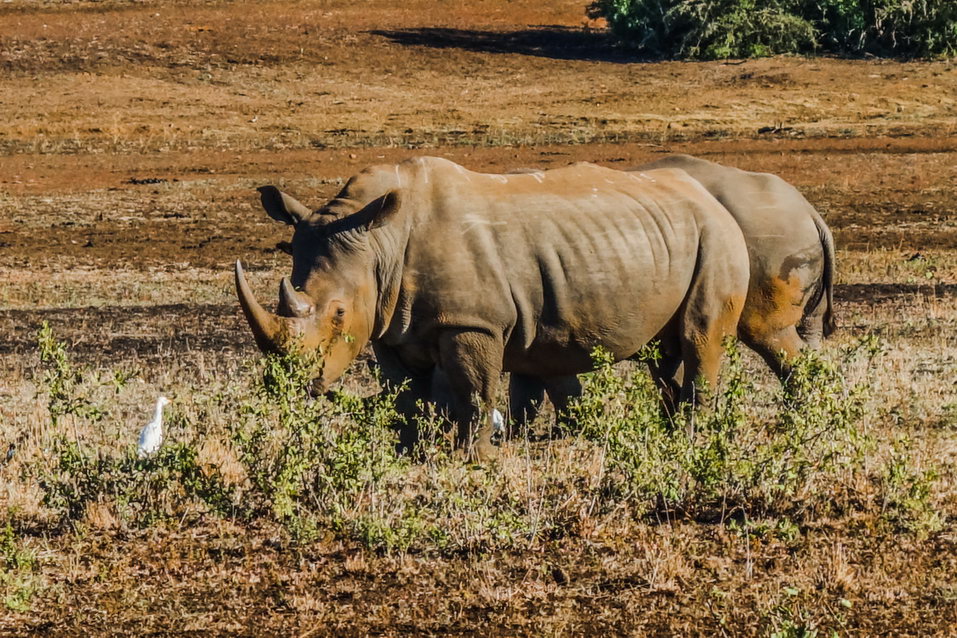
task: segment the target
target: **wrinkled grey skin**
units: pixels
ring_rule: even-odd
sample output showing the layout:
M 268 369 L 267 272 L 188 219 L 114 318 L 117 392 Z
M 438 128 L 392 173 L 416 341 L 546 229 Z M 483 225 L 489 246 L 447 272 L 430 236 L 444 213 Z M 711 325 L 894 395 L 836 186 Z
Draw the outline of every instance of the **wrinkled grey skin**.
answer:
M 635 173 L 664 168 L 682 169 L 703 185 L 733 216 L 742 230 L 747 245 L 751 272 L 748 296 L 739 324 L 738 337 L 760 355 L 783 382 L 790 372 L 789 362 L 807 347 L 817 348 L 822 338 L 834 332 L 833 301 L 834 246 L 831 233 L 822 218 L 797 189 L 775 175 L 745 171 L 685 155 L 672 155 L 630 170 Z M 581 387 L 576 378 L 567 377 L 544 379 L 512 374 L 510 385 L 510 417 L 521 423 L 534 418 L 546 392 L 560 411 L 570 398 L 580 395 Z M 664 352 L 655 377 L 666 380 L 681 364 L 677 353 Z M 663 383 L 663 392 L 675 392 L 674 383 Z
M 272 217 L 294 225 L 292 277 L 281 284 L 278 314 L 266 312 L 253 297 L 237 264 L 236 279 L 240 301 L 260 349 L 283 352 L 293 343 L 322 350 L 326 363 L 315 385 L 320 392 L 339 377 L 364 344 L 371 341 L 384 375 L 389 381 L 409 381 L 411 397 L 429 395 L 435 380 L 446 383 L 459 446 L 480 457 L 492 456 L 490 412 L 502 371 L 543 379 L 571 376 L 592 369 L 591 352 L 600 345 L 619 360 L 631 357 L 654 338 L 679 355 L 685 374 L 675 400 L 702 400 L 701 382 L 713 387 L 721 360 L 723 338 L 735 332 L 748 290 L 749 268 L 746 245 L 738 224 L 702 186 L 681 170 L 667 169 L 630 174 L 586 164 L 520 175 L 479 174 L 439 158 L 421 158 L 394 165 L 372 167 L 353 177 L 336 198 L 314 213 L 277 189 L 262 188 L 264 206 Z M 415 440 L 415 432 L 404 433 L 407 445 Z

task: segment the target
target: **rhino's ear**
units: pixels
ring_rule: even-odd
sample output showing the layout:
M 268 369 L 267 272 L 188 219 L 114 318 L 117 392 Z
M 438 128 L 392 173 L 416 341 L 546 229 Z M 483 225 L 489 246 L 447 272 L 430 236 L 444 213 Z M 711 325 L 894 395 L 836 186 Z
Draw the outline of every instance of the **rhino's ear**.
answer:
M 382 226 L 388 223 L 397 214 L 401 207 L 401 200 L 397 191 L 390 191 L 389 193 L 373 201 L 357 213 L 359 225 L 366 230 L 371 230 Z
M 274 186 L 262 186 L 257 189 L 260 194 L 262 204 L 268 215 L 278 221 L 291 225 L 295 225 L 304 218 L 311 214 L 311 210 L 291 196 L 284 193 Z

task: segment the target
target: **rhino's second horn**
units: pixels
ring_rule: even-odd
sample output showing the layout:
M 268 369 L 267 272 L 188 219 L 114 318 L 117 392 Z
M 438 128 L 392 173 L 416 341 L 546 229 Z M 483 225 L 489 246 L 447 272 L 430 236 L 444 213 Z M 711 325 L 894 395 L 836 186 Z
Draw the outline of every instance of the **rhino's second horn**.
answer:
M 295 289 L 288 277 L 283 277 L 280 286 L 278 312 L 281 316 L 294 317 L 306 317 L 314 312 L 314 307 L 311 301 L 307 295 Z

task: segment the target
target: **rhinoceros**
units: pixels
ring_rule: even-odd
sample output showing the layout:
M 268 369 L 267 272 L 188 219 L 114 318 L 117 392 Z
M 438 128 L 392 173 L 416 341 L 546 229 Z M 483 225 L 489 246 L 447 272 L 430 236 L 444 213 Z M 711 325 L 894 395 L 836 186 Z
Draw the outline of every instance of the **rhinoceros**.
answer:
M 751 276 L 748 294 L 738 329 L 738 338 L 759 354 L 783 381 L 790 372 L 789 363 L 806 347 L 818 347 L 820 340 L 834 332 L 833 303 L 834 245 L 831 233 L 821 216 L 796 188 L 775 175 L 745 171 L 686 155 L 675 154 L 630 170 L 636 174 L 664 168 L 682 169 L 704 186 L 733 216 L 742 230 L 748 249 Z M 533 418 L 546 390 L 556 407 L 561 411 L 568 400 L 582 391 L 576 377 L 562 377 L 545 379 L 513 374 L 510 382 L 511 418 L 522 423 Z M 668 381 L 681 362 L 676 353 L 664 351 L 654 376 L 664 392 L 676 392 L 675 386 Z
M 337 379 L 370 340 L 387 378 L 409 377 L 415 386 L 437 369 L 448 386 L 458 446 L 480 457 L 492 456 L 490 409 L 502 371 L 542 378 L 569 376 L 591 369 L 593 348 L 603 347 L 619 360 L 631 357 L 654 338 L 679 354 L 685 369 L 678 399 L 691 402 L 716 381 L 725 337 L 735 333 L 748 290 L 749 268 L 747 248 L 737 222 L 708 191 L 681 169 L 666 169 L 627 173 L 585 164 L 520 175 L 483 175 L 441 158 L 421 158 L 368 168 L 349 180 L 339 195 L 315 212 L 274 187 L 260 188 L 262 202 L 269 216 L 294 226 L 292 275 L 281 280 L 277 313 L 268 312 L 255 300 L 237 260 L 235 271 L 238 298 L 260 350 L 321 349 L 323 365 L 313 385 L 320 392 Z

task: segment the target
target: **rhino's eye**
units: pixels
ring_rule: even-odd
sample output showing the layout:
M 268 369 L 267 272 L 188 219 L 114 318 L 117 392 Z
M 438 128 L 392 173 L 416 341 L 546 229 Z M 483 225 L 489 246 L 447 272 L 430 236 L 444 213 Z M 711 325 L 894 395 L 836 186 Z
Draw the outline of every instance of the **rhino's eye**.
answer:
M 345 309 L 340 307 L 336 310 L 336 314 L 337 318 L 341 318 L 344 317 L 345 313 Z

